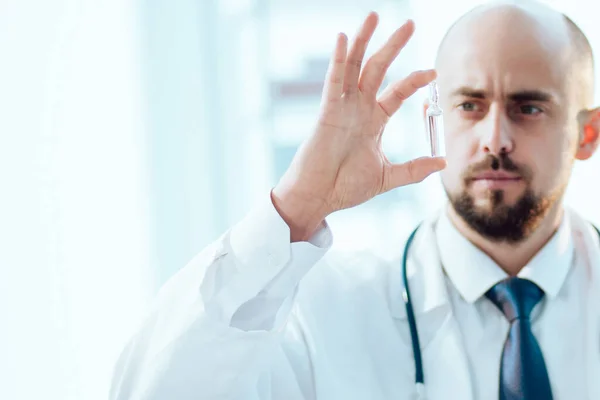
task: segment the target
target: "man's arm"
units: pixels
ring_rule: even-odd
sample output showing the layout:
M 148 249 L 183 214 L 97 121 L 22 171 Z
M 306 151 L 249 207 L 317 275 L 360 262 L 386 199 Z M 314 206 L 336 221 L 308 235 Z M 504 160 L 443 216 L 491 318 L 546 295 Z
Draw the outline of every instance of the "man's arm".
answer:
M 339 34 L 326 79 L 320 112 L 313 132 L 301 146 L 290 166 L 272 192 L 271 202 L 255 211 L 213 245 L 207 248 L 164 287 L 155 308 L 123 354 L 117 366 L 111 398 L 115 400 L 136 399 L 270 399 L 285 394 L 286 399 L 312 398 L 309 364 L 301 342 L 288 334 L 285 345 L 299 348 L 294 362 L 284 355 L 280 328 L 289 315 L 296 289 L 300 281 L 331 246 L 324 221 L 331 213 L 360 204 L 379 194 L 401 186 L 418 182 L 445 166 L 445 159 L 425 157 L 400 164 L 390 163 L 381 150 L 381 138 L 387 121 L 399 108 L 404 100 L 435 78 L 435 71 L 419 71 L 393 84 L 378 97 L 377 93 L 388 68 L 412 35 L 415 26 L 411 20 L 395 31 L 386 44 L 361 67 L 366 48 L 378 22 L 377 14 L 370 13 L 348 52 L 346 35 Z M 293 322 L 285 326 L 289 334 Z

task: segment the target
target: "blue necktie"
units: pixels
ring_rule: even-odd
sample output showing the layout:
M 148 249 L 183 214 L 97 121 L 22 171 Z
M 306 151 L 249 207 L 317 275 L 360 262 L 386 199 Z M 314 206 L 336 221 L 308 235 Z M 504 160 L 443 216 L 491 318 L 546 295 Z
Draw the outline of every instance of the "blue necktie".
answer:
M 500 373 L 499 400 L 552 400 L 551 388 L 542 352 L 536 339 L 531 330 L 530 314 L 534 307 L 544 296 L 544 292 L 534 283 L 528 280 L 513 277 L 495 284 L 485 295 L 503 312 L 510 324 L 510 328 L 502 354 Z

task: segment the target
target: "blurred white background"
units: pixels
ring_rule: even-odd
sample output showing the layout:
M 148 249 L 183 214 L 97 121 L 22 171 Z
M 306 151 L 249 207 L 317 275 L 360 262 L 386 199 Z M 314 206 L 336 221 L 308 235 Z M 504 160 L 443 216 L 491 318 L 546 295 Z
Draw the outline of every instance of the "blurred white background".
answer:
M 290 161 L 300 141 L 309 134 L 317 110 L 322 82 L 337 31 L 353 34 L 369 10 L 379 11 L 382 21 L 370 48 L 372 53 L 408 17 L 417 23 L 416 35 L 389 72 L 388 80 L 398 79 L 415 69 L 432 67 L 437 44 L 452 21 L 479 2 L 464 0 L 183 0 L 175 1 L 91 0 L 0 0 L 0 399 L 105 400 L 115 360 L 158 288 L 196 253 L 242 217 L 258 201 L 265 198 Z M 437 175 L 421 184 L 391 192 L 357 208 L 330 217 L 337 248 L 367 248 L 389 257 L 403 245 L 403 236 L 423 217 L 441 204 L 444 197 Z M 391 121 L 384 141 L 391 159 L 404 160 L 427 153 L 420 114 L 424 93 L 418 92 Z M 599 156 L 577 165 L 566 201 L 591 220 L 600 224 L 600 194 L 597 189 Z M 584 0 L 551 2 L 574 19 L 586 33 L 595 49 L 600 45 L 600 25 Z

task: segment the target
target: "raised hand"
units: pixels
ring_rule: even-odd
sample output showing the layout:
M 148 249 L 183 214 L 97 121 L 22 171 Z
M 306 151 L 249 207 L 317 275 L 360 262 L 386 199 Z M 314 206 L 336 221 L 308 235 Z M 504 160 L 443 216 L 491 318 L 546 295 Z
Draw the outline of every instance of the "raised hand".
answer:
M 398 164 L 391 163 L 382 151 L 381 142 L 383 131 L 389 119 L 402 105 L 403 101 L 434 79 L 436 75 L 434 70 L 416 71 L 404 79 L 393 83 L 378 97 L 377 93 L 389 67 L 413 34 L 415 24 L 410 20 L 396 30 L 384 45 L 363 65 L 363 60 L 367 46 L 378 23 L 377 13 L 369 13 L 349 50 L 346 34 L 339 34 L 327 74 L 322 97 L 320 112 L 313 133 L 300 147 L 287 171 L 272 192 L 273 203 L 291 229 L 292 241 L 305 240 L 312 234 L 326 216 L 336 211 L 355 206 L 392 189 L 421 181 L 432 173 L 442 169 L 446 166 L 444 158 L 422 157 Z M 410 132 L 411 136 L 419 132 Z

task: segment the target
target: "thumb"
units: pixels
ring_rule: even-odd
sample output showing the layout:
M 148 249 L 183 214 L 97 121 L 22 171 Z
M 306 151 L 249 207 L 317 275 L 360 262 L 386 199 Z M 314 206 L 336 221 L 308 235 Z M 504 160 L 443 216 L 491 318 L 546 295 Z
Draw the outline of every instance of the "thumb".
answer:
M 441 170 L 446 167 L 446 161 L 444 157 L 422 157 L 400 164 L 390 164 L 384 181 L 384 192 L 403 186 L 420 182 L 433 173 Z

